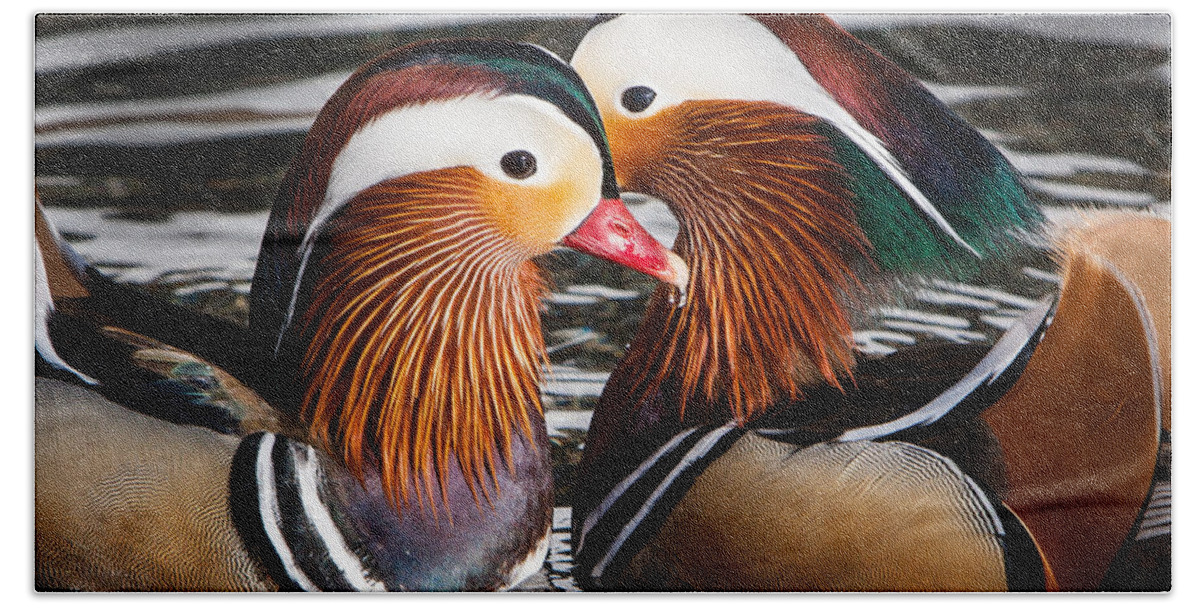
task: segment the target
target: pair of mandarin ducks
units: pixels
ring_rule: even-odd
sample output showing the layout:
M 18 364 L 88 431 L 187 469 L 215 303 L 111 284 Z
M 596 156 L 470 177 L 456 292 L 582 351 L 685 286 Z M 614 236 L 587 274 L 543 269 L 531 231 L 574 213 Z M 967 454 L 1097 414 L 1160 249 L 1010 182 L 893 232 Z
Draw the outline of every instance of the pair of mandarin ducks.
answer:
M 553 503 L 548 443 L 538 390 L 546 355 L 537 311 L 546 283 L 534 259 L 562 244 L 661 279 L 629 351 L 612 374 L 593 416 L 573 503 L 574 578 L 588 590 L 1078 590 L 1138 587 L 1145 578 L 1129 574 L 1140 523 L 1157 500 L 1152 481 L 1169 464 L 1170 222 L 1143 215 L 1104 217 L 1067 229 L 1049 227 L 1000 152 L 906 73 L 826 18 L 817 15 L 625 15 L 599 23 L 584 37 L 569 65 L 536 46 L 491 40 L 431 40 L 396 49 L 356 70 L 321 110 L 281 186 L 266 229 L 253 282 L 249 330 L 153 298 L 89 269 L 36 210 L 36 584 L 38 589 L 239 590 L 483 590 L 512 588 L 541 568 L 549 542 Z M 965 305 L 987 310 L 1003 330 L 993 342 L 925 341 L 883 355 L 856 348 L 853 328 L 890 306 L 914 302 L 931 285 L 949 286 Z M 654 241 L 621 205 L 618 188 L 663 199 L 681 223 L 673 253 Z M 976 295 L 998 284 L 1022 286 L 1003 308 Z

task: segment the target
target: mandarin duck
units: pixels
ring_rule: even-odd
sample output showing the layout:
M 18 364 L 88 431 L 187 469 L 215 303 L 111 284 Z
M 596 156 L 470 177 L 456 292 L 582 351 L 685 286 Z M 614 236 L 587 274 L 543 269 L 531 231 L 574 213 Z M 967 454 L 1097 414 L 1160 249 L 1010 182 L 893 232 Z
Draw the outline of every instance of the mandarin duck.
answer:
M 540 568 L 547 550 L 553 508 L 549 452 L 538 387 L 545 356 L 538 312 L 546 282 L 533 259 L 560 243 L 682 285 L 688 274 L 680 259 L 650 237 L 619 201 L 601 121 L 585 88 L 566 63 L 534 45 L 482 40 L 431 40 L 401 48 L 367 63 L 345 82 L 322 109 L 285 177 L 266 230 L 252 288 L 249 332 L 160 301 L 111 282 L 79 261 L 38 211 L 36 363 L 36 584 L 38 589 L 120 590 L 487 590 L 510 588 Z
M 685 298 L 657 289 L 634 339 L 604 389 L 587 436 L 572 513 L 576 581 L 590 589 L 793 590 L 1030 590 L 1099 588 L 1149 498 L 1159 450 L 1169 357 L 1169 222 L 1141 216 L 1096 221 L 1064 234 L 1050 229 L 1000 151 L 908 74 L 822 15 L 623 15 L 594 26 L 579 44 L 571 61 L 595 97 L 607 130 L 620 188 L 662 199 L 681 224 L 675 247 L 692 272 Z M 943 337 L 905 344 L 901 327 Z

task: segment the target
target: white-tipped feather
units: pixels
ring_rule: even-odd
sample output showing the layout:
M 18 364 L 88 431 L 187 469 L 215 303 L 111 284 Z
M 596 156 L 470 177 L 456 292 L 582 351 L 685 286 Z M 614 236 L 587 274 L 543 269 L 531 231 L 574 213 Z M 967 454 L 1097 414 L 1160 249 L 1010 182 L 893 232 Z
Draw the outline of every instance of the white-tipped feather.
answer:
M 539 570 L 545 562 L 550 546 L 552 527 L 547 527 L 545 534 L 526 558 L 516 564 L 504 578 L 506 582 L 497 589 L 501 591 L 507 591 L 519 585 Z

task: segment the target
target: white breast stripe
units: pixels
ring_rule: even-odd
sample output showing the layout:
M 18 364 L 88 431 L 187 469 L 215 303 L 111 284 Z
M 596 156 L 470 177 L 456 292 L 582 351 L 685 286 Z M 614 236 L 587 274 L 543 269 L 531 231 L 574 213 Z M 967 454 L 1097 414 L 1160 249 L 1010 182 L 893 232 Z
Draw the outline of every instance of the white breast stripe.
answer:
M 996 288 L 949 281 L 942 279 L 932 279 L 931 284 L 935 287 L 952 292 L 996 302 L 1025 310 L 1033 308 L 1039 305 L 1039 301 L 1021 296 Z M 994 305 L 987 309 L 995 309 Z
M 983 359 L 965 376 L 944 392 L 922 407 L 902 417 L 882 424 L 848 430 L 835 440 L 842 442 L 877 439 L 910 427 L 928 425 L 940 419 L 980 386 L 991 382 L 1008 368 L 1037 332 L 1053 308 L 1054 298 L 1046 297 L 1000 338 Z
M 35 246 L 33 250 L 34 265 L 33 306 L 33 348 L 51 365 L 74 375 L 85 383 L 93 385 L 99 384 L 96 379 L 74 368 L 60 357 L 54 347 L 54 343 L 50 339 L 50 313 L 54 312 L 54 299 L 50 295 L 49 279 L 46 278 L 46 266 L 42 259 L 42 248 Z
M 275 434 L 265 433 L 260 443 L 256 461 L 256 475 L 258 486 L 259 514 L 265 532 L 287 573 L 300 588 L 306 591 L 320 591 L 299 567 L 279 527 L 281 519 L 275 489 L 276 488 L 274 470 L 271 454 L 275 443 Z
M 699 429 L 693 428 L 675 436 L 641 464 L 619 484 L 613 488 L 603 501 L 585 520 L 581 529 L 580 538 L 576 552 L 577 554 L 582 552 L 588 534 L 598 521 L 629 488 L 650 468 L 664 455 L 685 439 L 695 433 Z
M 319 498 L 317 484 L 318 469 L 315 451 L 311 446 L 306 446 L 305 458 L 294 458 L 299 494 L 302 506 L 318 536 L 324 545 L 329 558 L 342 573 L 355 591 L 388 591 L 382 583 L 368 578 L 360 560 L 347 545 L 344 538 L 338 530 L 328 510 Z
M 620 549 L 649 513 L 663 493 L 668 489 L 674 480 L 696 460 L 702 457 L 723 437 L 736 428 L 736 423 L 730 422 L 710 432 L 697 443 L 683 458 L 663 481 L 658 486 L 635 515 L 623 528 L 620 533 L 610 546 L 604 557 L 593 569 L 591 574 L 593 578 L 601 578 L 604 570 L 616 555 Z

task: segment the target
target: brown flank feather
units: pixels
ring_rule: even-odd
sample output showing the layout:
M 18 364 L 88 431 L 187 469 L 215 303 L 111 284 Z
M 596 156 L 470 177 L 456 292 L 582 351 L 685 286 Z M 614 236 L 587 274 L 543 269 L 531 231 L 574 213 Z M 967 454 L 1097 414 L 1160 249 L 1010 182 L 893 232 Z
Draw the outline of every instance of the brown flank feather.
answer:
M 625 188 L 662 197 L 670 206 L 682 224 L 675 248 L 693 271 L 685 307 L 677 308 L 663 286 L 653 296 L 645 322 L 601 400 L 632 405 L 655 399 L 665 415 L 675 412 L 688 422 L 748 421 L 780 399 L 799 399 L 803 385 L 822 380 L 840 387 L 839 377 L 850 377 L 854 363 L 845 299 L 860 287 L 850 267 L 852 257 L 861 258 L 868 245 L 855 220 L 845 172 L 833 161 L 828 140 L 814 131 L 815 119 L 777 104 L 762 102 L 691 101 L 651 117 L 658 153 L 626 173 Z
M 514 428 L 532 442 L 533 412 L 540 414 L 538 384 L 545 355 L 537 308 L 546 286 L 528 251 L 501 235 L 485 217 L 479 197 L 485 194 L 488 180 L 474 169 L 454 168 L 403 177 L 366 189 L 347 204 L 319 245 L 331 248 L 312 275 L 320 278 L 300 319 L 302 344 L 308 345 L 301 366 L 303 387 L 302 413 L 315 439 L 361 479 L 368 461 L 379 466 L 384 491 L 398 511 L 414 491 L 419 504 L 428 504 L 435 515 L 437 486 L 447 507 L 445 485 L 451 466 L 457 464 L 479 501 L 479 491 L 490 501 L 487 477 L 497 489 L 498 454 L 510 467 Z

